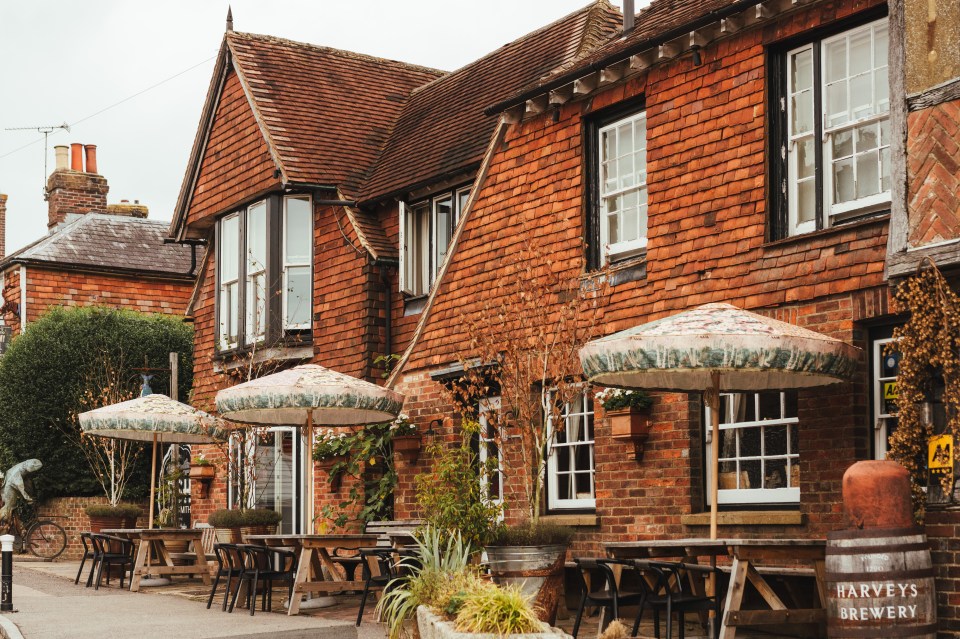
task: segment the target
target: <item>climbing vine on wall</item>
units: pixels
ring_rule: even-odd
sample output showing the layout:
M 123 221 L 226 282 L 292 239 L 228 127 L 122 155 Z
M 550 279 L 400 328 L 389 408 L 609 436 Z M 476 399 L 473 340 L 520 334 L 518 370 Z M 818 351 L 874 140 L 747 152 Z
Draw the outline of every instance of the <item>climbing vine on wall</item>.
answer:
M 957 436 L 960 432 L 960 300 L 932 261 L 928 261 L 928 269 L 920 271 L 899 286 L 895 295 L 897 310 L 910 313 L 906 324 L 896 329 L 890 348 L 900 353 L 898 384 L 898 426 L 890 440 L 889 458 L 898 462 L 910 471 L 916 518 L 921 523 L 925 513 L 925 496 L 922 487 L 925 480 L 927 442 L 934 433 L 932 424 L 925 415 L 924 405 L 931 397 L 936 384 L 941 381 L 944 385 L 943 402 L 947 418 L 945 433 Z M 952 491 L 952 486 L 942 486 L 945 493 Z

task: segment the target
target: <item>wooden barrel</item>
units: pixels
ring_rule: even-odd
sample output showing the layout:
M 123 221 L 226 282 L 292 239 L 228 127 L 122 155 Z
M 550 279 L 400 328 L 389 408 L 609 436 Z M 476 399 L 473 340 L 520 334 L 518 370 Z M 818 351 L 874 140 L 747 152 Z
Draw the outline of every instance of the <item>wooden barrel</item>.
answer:
M 880 639 L 911 637 L 936 639 L 937 621 L 934 576 L 926 535 L 918 528 L 847 530 L 828 534 L 826 553 L 826 575 L 828 626 L 828 638 L 863 638 Z

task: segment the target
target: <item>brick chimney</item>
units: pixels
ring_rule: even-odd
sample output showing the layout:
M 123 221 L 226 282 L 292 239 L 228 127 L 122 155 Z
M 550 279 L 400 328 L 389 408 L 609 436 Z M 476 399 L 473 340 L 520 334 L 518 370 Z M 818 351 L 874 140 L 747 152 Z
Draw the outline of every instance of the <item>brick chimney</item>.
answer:
M 132 204 L 127 200 L 123 199 L 119 204 L 111 204 L 107 206 L 106 214 L 138 218 L 148 218 L 148 207 L 139 203 L 139 200 L 135 200 Z
M 87 172 L 83 166 L 83 144 L 71 144 L 70 166 L 66 166 L 68 157 L 65 146 L 54 147 L 57 163 L 55 170 L 48 178 L 47 187 L 48 213 L 48 227 L 51 231 L 74 216 L 94 212 L 103 213 L 107 211 L 107 195 L 109 188 L 106 178 L 96 173 L 96 145 L 86 145 Z
M 8 196 L 5 194 L 0 193 L 0 257 L 5 257 L 5 234 L 7 202 Z

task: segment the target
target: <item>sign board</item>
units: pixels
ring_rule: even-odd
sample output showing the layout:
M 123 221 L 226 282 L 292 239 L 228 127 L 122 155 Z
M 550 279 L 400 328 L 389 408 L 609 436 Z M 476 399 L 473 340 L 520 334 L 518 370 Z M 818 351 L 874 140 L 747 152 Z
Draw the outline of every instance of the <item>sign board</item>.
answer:
M 954 482 L 954 439 L 951 434 L 933 436 L 929 441 L 927 458 L 928 466 L 928 503 L 949 503 L 952 495 Z

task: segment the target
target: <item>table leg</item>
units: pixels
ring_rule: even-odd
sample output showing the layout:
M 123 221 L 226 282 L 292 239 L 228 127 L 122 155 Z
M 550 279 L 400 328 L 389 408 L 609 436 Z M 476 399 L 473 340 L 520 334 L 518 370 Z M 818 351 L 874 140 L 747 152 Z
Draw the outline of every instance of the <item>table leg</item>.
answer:
M 202 534 L 194 538 L 193 543 L 196 558 L 195 560 L 195 564 L 201 572 L 200 575 L 202 580 L 205 585 L 210 585 L 210 567 L 203 549 L 202 540 Z
M 142 541 L 138 546 L 136 558 L 130 584 L 130 592 L 139 592 L 142 575 L 149 553 L 150 542 Z
M 723 611 L 723 618 L 720 629 L 720 639 L 736 639 L 737 626 L 728 626 L 726 621 L 731 612 L 740 610 L 745 589 L 748 571 L 750 567 L 749 561 L 740 559 L 734 555 L 731 571 L 730 582 Z
M 301 550 L 292 596 L 288 608 L 288 616 L 297 615 L 304 592 L 300 589 L 308 579 L 311 571 L 311 565 L 314 558 L 314 550 L 306 547 Z
M 174 566 L 173 560 L 166 548 L 164 540 L 160 539 L 155 540 L 156 553 L 159 560 L 163 562 L 163 565 L 170 566 Z
M 826 609 L 827 603 L 825 560 L 821 559 L 814 561 L 814 566 L 817 588 L 820 600 L 820 606 Z

